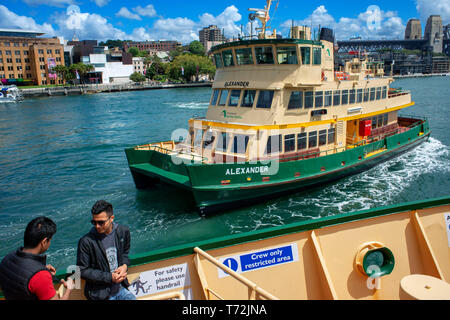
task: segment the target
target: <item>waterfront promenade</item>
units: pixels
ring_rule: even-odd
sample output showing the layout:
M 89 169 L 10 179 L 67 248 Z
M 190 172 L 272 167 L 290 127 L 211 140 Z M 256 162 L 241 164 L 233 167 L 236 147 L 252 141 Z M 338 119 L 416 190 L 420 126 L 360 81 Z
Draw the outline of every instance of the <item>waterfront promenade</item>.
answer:
M 71 95 L 89 94 L 105 92 L 137 91 L 142 90 L 168 89 L 173 88 L 183 88 L 206 87 L 211 87 L 213 82 L 199 82 L 197 83 L 186 83 L 182 84 L 176 83 L 167 83 L 163 84 L 159 83 L 146 83 L 138 84 L 140 83 L 100 84 L 85 84 L 72 86 L 72 85 L 53 87 L 31 88 L 22 88 L 20 89 L 24 97 L 52 96 Z

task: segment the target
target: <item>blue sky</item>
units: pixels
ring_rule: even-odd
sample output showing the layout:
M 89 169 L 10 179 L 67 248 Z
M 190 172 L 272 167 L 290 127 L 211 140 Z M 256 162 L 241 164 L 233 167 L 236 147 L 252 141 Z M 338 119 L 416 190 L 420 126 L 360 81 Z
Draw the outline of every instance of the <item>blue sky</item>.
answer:
M 249 28 L 248 19 L 248 8 L 262 8 L 265 4 L 265 0 L 216 1 L 182 0 L 130 0 L 126 1 L 106 0 L 0 0 L 0 28 L 18 28 L 38 30 L 45 32 L 47 36 L 59 36 L 69 40 L 75 35 L 80 39 L 89 39 L 176 40 L 186 43 L 198 39 L 198 30 L 210 24 L 215 24 L 225 30 L 226 35 L 230 37 L 238 34 L 242 25 L 245 31 Z M 406 24 L 409 18 L 420 18 L 424 30 L 427 17 L 432 14 L 441 14 L 444 24 L 450 23 L 450 0 L 384 0 L 378 1 L 352 0 L 330 1 L 280 0 L 277 10 L 273 13 L 272 24 L 282 36 L 287 36 L 292 19 L 299 25 L 327 26 L 335 29 L 337 39 L 347 39 L 353 36 L 376 39 L 391 38 L 403 38 Z M 368 23 L 375 11 L 368 7 L 377 5 L 376 17 L 379 22 L 374 29 Z

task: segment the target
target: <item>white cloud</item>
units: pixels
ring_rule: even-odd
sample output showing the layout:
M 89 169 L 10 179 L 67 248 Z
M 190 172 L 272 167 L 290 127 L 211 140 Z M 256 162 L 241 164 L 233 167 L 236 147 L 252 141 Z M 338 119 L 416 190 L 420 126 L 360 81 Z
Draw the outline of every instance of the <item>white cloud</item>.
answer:
M 450 0 L 416 0 L 416 8 L 420 16 L 420 18 L 423 24 L 423 30 L 425 27 L 426 21 L 430 15 L 440 15 L 443 21 L 443 25 L 450 23 Z
M 94 0 L 94 2 L 98 5 L 96 6 L 102 7 L 106 5 L 107 3 L 108 5 L 109 0 Z
M 345 40 L 355 36 L 359 36 L 364 39 L 402 39 L 404 36 L 405 26 L 402 21 L 397 12 L 380 10 L 375 12 L 369 8 L 365 11 L 358 14 L 357 18 L 341 17 L 337 22 L 333 16 L 329 14 L 324 5 L 315 9 L 310 16 L 303 20 L 295 21 L 294 24 L 299 25 L 313 26 L 313 28 L 326 27 L 333 29 L 337 40 Z M 282 23 L 282 27 L 286 34 L 288 33 L 292 24 L 291 20 Z
M 151 17 L 155 17 L 156 15 L 156 11 L 153 5 L 150 4 L 143 8 L 140 6 L 133 8 L 134 9 L 132 10 L 141 16 Z
M 142 20 L 140 16 L 129 11 L 127 8 L 123 7 L 115 14 L 117 15 L 115 16 L 122 17 L 129 19 L 138 20 Z
M 6 7 L 0 4 L 0 27 L 5 28 L 17 28 L 27 30 L 39 31 L 44 33 L 48 36 L 54 36 L 57 34 L 53 28 L 51 24 L 45 23 L 41 25 L 37 24 L 33 18 L 24 16 L 20 16 L 15 13 L 11 11 Z

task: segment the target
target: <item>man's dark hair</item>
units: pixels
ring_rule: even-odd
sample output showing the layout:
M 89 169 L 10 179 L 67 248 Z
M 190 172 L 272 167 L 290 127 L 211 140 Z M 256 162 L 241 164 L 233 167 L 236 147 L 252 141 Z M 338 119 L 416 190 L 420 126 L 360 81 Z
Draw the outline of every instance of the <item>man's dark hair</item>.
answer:
M 95 215 L 100 214 L 100 213 L 105 211 L 107 213 L 108 217 L 111 217 L 113 214 L 113 209 L 112 204 L 109 203 L 104 200 L 98 200 L 93 206 L 91 210 L 92 215 Z
M 24 248 L 29 249 L 37 247 L 40 242 L 46 238 L 51 239 L 57 230 L 56 224 L 50 219 L 46 217 L 42 216 L 43 217 L 38 217 L 29 222 L 25 230 L 24 237 Z

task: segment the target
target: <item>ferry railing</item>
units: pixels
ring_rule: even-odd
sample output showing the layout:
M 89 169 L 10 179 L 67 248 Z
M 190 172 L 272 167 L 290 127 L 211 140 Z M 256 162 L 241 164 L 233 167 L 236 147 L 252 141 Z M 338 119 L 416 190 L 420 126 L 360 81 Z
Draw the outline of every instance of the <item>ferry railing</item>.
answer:
M 388 93 L 388 98 L 394 98 L 400 96 L 407 95 L 411 93 L 411 91 L 407 90 L 394 90 L 396 91 L 392 91 Z
M 249 291 L 250 300 L 256 300 L 256 294 L 266 299 L 271 300 L 278 300 L 280 299 L 265 290 L 261 288 L 256 284 L 248 279 L 237 273 L 198 247 L 195 247 L 193 251 L 197 253 L 197 255 L 201 256 L 211 263 L 215 265 L 235 279 L 243 284 L 248 287 Z M 220 299 L 224 299 L 212 290 L 204 286 L 204 290 L 212 293 Z M 199 259 L 196 259 L 197 270 L 202 270 Z M 198 276 L 202 278 L 206 281 L 203 274 Z
M 171 292 L 169 293 L 161 294 L 156 296 L 152 296 L 147 298 L 139 299 L 140 300 L 168 300 L 175 299 L 182 300 L 186 300 L 185 295 L 181 292 Z
M 193 150 L 191 148 L 191 152 L 184 152 L 183 149 L 168 149 L 161 146 L 155 145 L 148 145 L 144 146 L 139 146 L 134 149 L 139 150 L 141 150 L 156 151 L 163 154 L 172 155 L 184 155 L 190 157 L 190 161 L 194 162 L 196 161 L 200 161 L 203 163 L 208 161 L 208 158 L 202 156 L 197 154 L 193 153 Z

